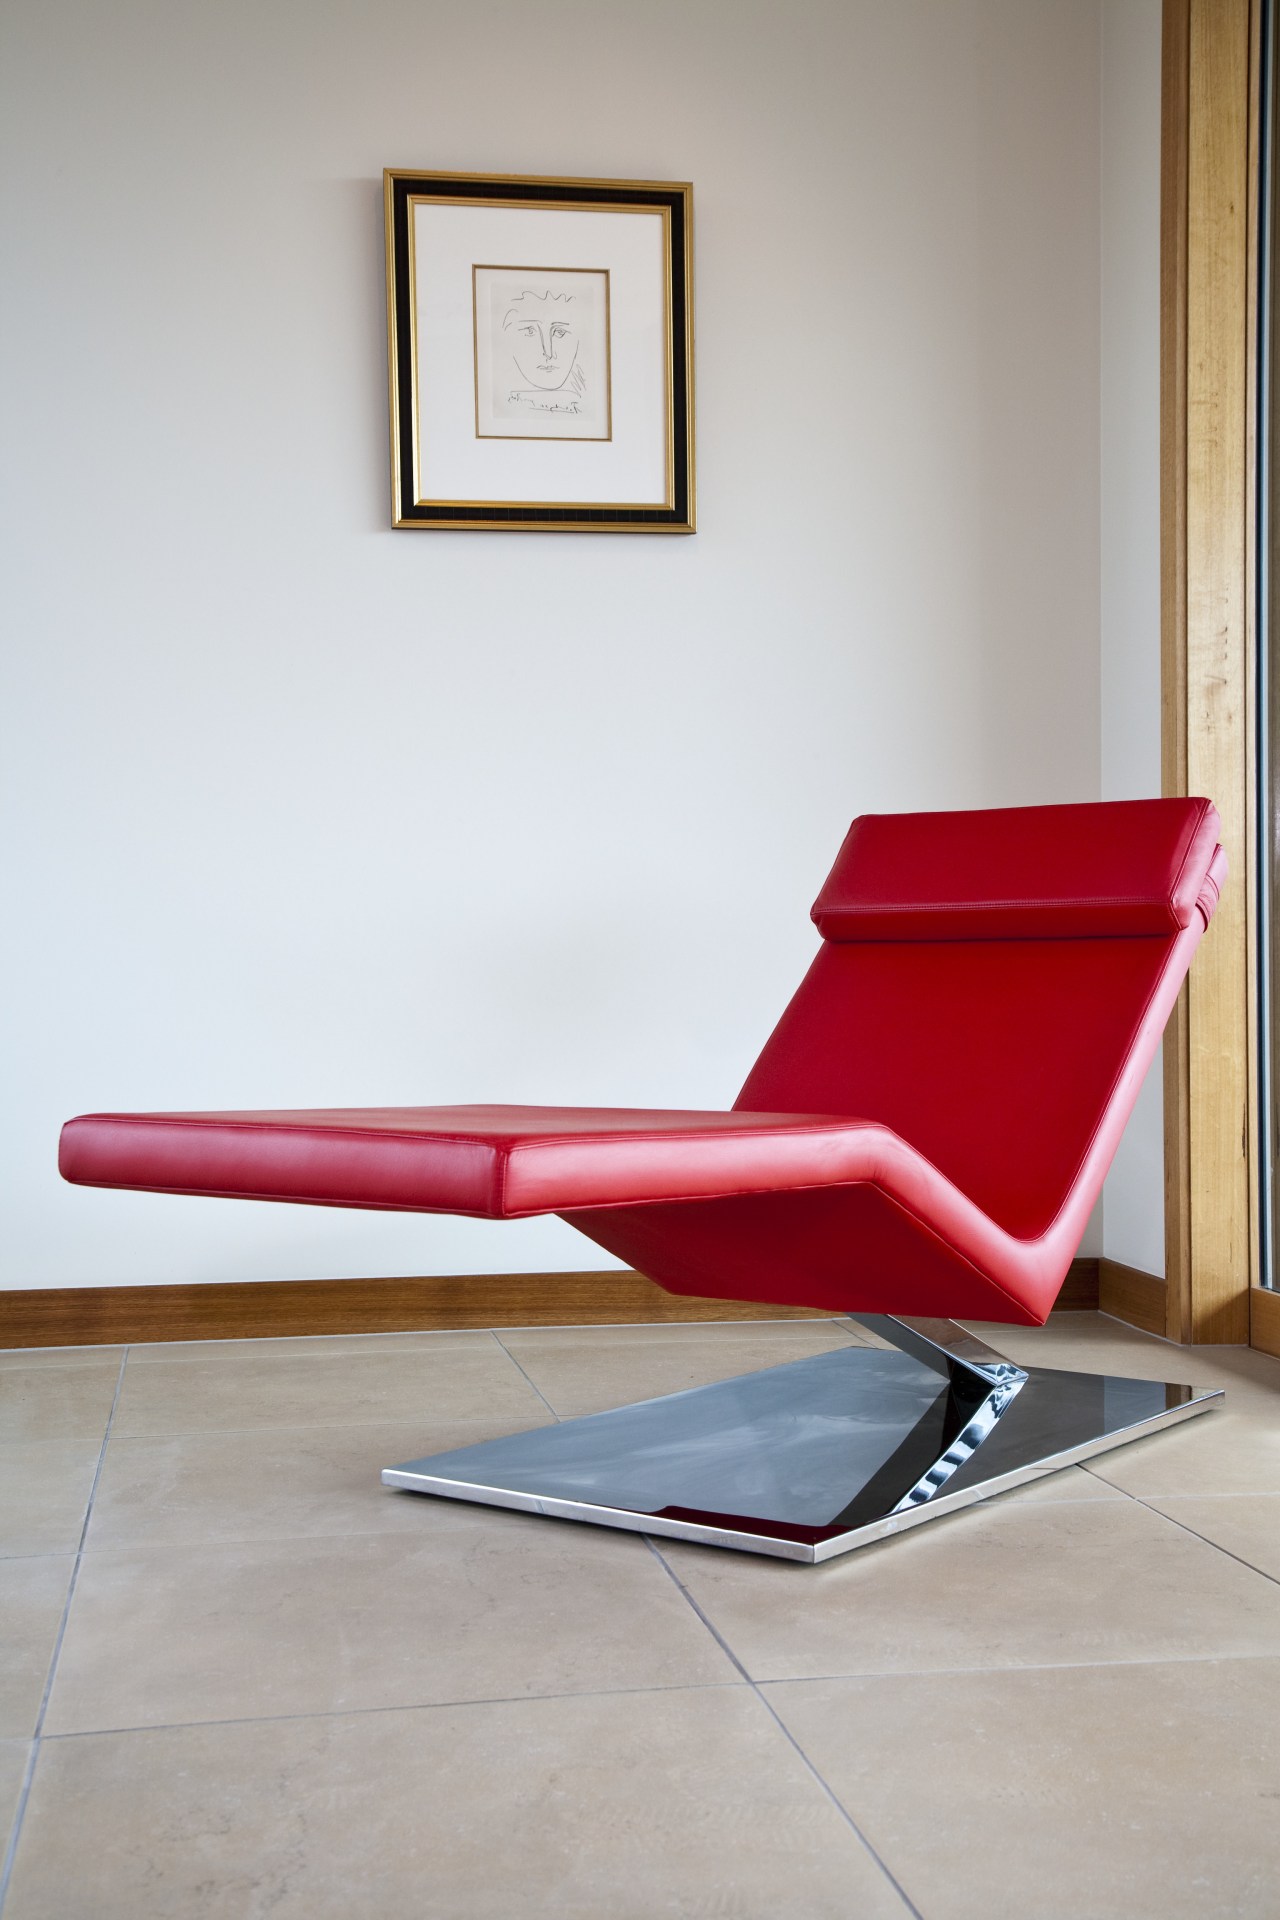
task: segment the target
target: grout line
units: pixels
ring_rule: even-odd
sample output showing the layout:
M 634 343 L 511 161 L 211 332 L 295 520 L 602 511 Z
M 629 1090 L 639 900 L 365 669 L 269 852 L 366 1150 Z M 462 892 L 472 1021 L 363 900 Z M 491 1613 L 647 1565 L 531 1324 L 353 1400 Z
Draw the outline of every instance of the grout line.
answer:
M 1100 1307 L 1094 1310 L 1101 1319 L 1109 1321 L 1111 1325 L 1125 1328 L 1130 1334 L 1137 1334 L 1145 1339 L 1177 1348 L 1182 1351 L 1187 1351 L 1182 1342 L 1172 1341 L 1167 1334 L 1158 1334 L 1147 1328 L 1139 1327 L 1117 1315 L 1108 1313 Z M 1107 1327 L 1104 1332 L 1111 1331 Z
M 439 1700 L 401 1701 L 379 1706 L 349 1706 L 290 1713 L 228 1715 L 224 1717 L 75 1728 L 40 1736 L 40 1748 L 54 1742 L 183 1731 L 189 1728 L 249 1726 L 376 1716 L 384 1714 L 463 1710 L 473 1707 L 528 1705 L 547 1702 L 634 1697 L 649 1694 L 725 1691 L 742 1687 L 755 1692 L 766 1686 L 793 1686 L 875 1682 L 930 1681 L 939 1678 L 1083 1670 L 1099 1671 L 1140 1666 L 1241 1663 L 1251 1661 L 1280 1661 L 1280 1656 L 1269 1652 L 1168 1656 L 1136 1661 L 1058 1663 L 999 1668 L 963 1668 L 928 1670 L 874 1671 L 796 1676 L 768 1676 L 758 1681 L 752 1679 L 694 1601 L 689 1603 L 743 1678 L 716 1682 L 686 1682 L 506 1696 L 476 1696 Z M 664 1560 L 663 1569 L 675 1580 Z
M 496 1333 L 541 1334 L 630 1332 L 636 1330 L 669 1330 L 679 1334 L 685 1331 L 706 1328 L 717 1330 L 728 1328 L 743 1329 L 748 1335 L 756 1330 L 783 1327 L 811 1328 L 827 1325 L 844 1326 L 844 1318 L 836 1313 L 810 1317 L 796 1316 L 688 1320 L 670 1319 L 627 1322 L 607 1321 L 526 1324 L 521 1326 L 505 1323 L 490 1330 Z
M 1152 1667 L 1258 1661 L 1280 1663 L 1280 1653 L 1273 1648 L 1249 1652 L 1240 1650 L 1201 1654 L 1160 1654 L 1121 1660 L 1025 1662 L 998 1667 L 984 1666 L 940 1668 L 865 1669 L 854 1672 L 822 1674 L 788 1674 L 764 1675 L 752 1685 L 766 1686 L 913 1681 L 927 1681 L 955 1677 L 978 1677 L 997 1678 L 1025 1673 L 1049 1673 L 1065 1671 L 1118 1671 L 1136 1667 Z
M 652 1537 L 642 1536 L 657 1560 L 709 1634 L 718 1645 L 787 1741 L 819 1788 L 851 1831 L 861 1846 L 899 1896 L 913 1920 L 923 1920 L 923 1916 L 897 1878 L 842 1801 L 824 1778 L 726 1640 L 665 1558 Z
M 408 1414 L 393 1419 L 358 1419 L 346 1421 L 313 1421 L 285 1426 L 259 1425 L 240 1427 L 165 1428 L 142 1432 L 123 1432 L 116 1436 L 118 1443 L 146 1442 L 155 1444 L 179 1439 L 212 1440 L 235 1435 L 269 1436 L 299 1432 L 363 1432 L 388 1426 L 412 1427 L 420 1431 L 424 1423 L 421 1415 Z M 488 1422 L 482 1418 L 452 1420 L 449 1416 L 442 1416 L 434 1424 L 453 1426 L 488 1426 Z M 512 1436 L 525 1429 L 518 1427 L 512 1430 Z M 494 1434 L 495 1439 L 508 1436 Z
M 1166 1334 L 1158 1334 L 1124 1320 L 1120 1316 L 1108 1313 L 1100 1308 L 1094 1310 L 1101 1318 L 1157 1343 L 1168 1345 L 1184 1353 L 1202 1350 L 1204 1345 L 1229 1351 L 1248 1351 L 1252 1348 L 1249 1342 L 1235 1342 L 1193 1343 L 1189 1345 L 1172 1339 Z
M 74 1558 L 77 1548 L 65 1546 L 61 1550 L 57 1548 L 29 1553 L 0 1554 L 0 1568 L 21 1564 L 34 1560 Z
M 528 1373 L 518 1358 L 504 1343 L 500 1334 L 495 1331 L 493 1336 L 501 1350 L 506 1355 L 535 1393 L 557 1423 L 561 1423 L 561 1417 Z
M 5 1356 L 55 1352 L 100 1353 L 105 1359 L 126 1347 L 137 1352 L 141 1363 L 184 1364 L 181 1355 L 169 1354 L 162 1362 L 151 1359 L 148 1351 L 160 1347 L 199 1349 L 192 1357 L 236 1357 L 239 1350 L 268 1344 L 296 1343 L 309 1349 L 297 1357 L 310 1358 L 326 1341 L 402 1341 L 461 1335 L 482 1339 L 486 1335 L 499 1339 L 502 1334 L 626 1333 L 656 1329 L 680 1334 L 705 1330 L 742 1329 L 746 1334 L 786 1327 L 804 1328 L 829 1326 L 851 1332 L 839 1314 L 808 1317 L 702 1319 L 506 1324 L 499 1326 L 402 1328 L 355 1333 L 289 1334 L 269 1333 L 255 1335 L 93 1344 L 62 1348 L 38 1347 L 0 1349 L 0 1372 L 8 1370 L 3 1363 Z M 67 1361 L 66 1367 L 92 1366 L 93 1361 Z M 12 1362 L 14 1371 L 24 1365 L 20 1357 Z M 262 1357 L 285 1358 L 289 1355 L 279 1353 Z
M 1162 1500 L 1174 1501 L 1193 1500 L 1197 1502 L 1205 1501 L 1230 1502 L 1249 1500 L 1280 1500 L 1280 1486 L 1273 1488 L 1258 1488 L 1234 1491 L 1209 1491 L 1205 1490 L 1150 1493 L 1144 1496 L 1134 1495 L 1129 1496 L 1146 1504 Z
M 402 1701 L 382 1706 L 329 1708 L 308 1712 L 229 1716 L 218 1718 L 72 1729 L 41 1736 L 41 1746 L 54 1742 L 184 1731 L 190 1728 L 237 1727 L 378 1716 L 393 1713 L 410 1713 L 463 1710 L 474 1707 L 534 1705 L 547 1702 L 618 1698 L 654 1694 L 736 1690 L 741 1683 L 735 1681 L 670 1683 L 664 1685 L 594 1689 L 582 1692 L 471 1697 L 431 1701 Z
M 705 1628 L 747 1685 L 755 1689 L 755 1682 L 728 1642 L 711 1621 L 665 1558 L 654 1537 L 641 1534 L 642 1539 L 667 1576 L 675 1586 Z
M 298 1346 L 298 1358 L 317 1358 L 321 1348 L 331 1341 L 386 1342 L 431 1341 L 442 1335 L 449 1345 L 462 1345 L 468 1338 L 480 1344 L 494 1332 L 491 1327 L 409 1328 L 361 1333 L 269 1334 L 133 1342 L 131 1348 L 140 1364 L 185 1364 L 184 1356 L 172 1349 L 191 1349 L 193 1361 L 205 1357 L 255 1357 L 251 1349 Z M 291 1358 L 288 1352 L 274 1352 L 260 1357 L 275 1359 Z M 335 1359 L 355 1357 L 351 1352 L 334 1353 Z M 160 1348 L 171 1349 L 162 1357 L 157 1353 Z M 415 1351 L 420 1349 L 405 1346 L 400 1351 Z
M 1184 1521 L 1153 1504 L 1155 1499 L 1204 1498 L 1231 1499 L 1241 1497 L 1237 1495 L 1181 1495 L 1173 1494 L 1144 1497 L 1119 1488 L 1086 1462 L 1082 1462 L 1085 1471 L 1091 1473 L 1100 1483 L 1120 1492 L 1147 1511 L 1171 1522 L 1190 1535 L 1263 1578 L 1280 1586 L 1280 1580 L 1248 1560 L 1201 1533 Z M 1252 1656 L 1224 1656 L 1229 1657 L 1256 1657 Z
M 399 1416 L 371 1419 L 299 1421 L 288 1425 L 217 1426 L 194 1428 L 159 1428 L 153 1431 L 122 1432 L 115 1436 L 118 1444 L 161 1444 L 178 1439 L 207 1440 L 212 1441 L 239 1435 L 268 1436 L 298 1432 L 363 1432 L 382 1427 L 406 1427 L 421 1431 L 424 1419 L 420 1412 L 409 1412 Z M 433 1423 L 452 1428 L 473 1426 L 491 1429 L 491 1421 L 484 1415 L 454 1419 L 446 1414 Z M 511 1429 L 511 1437 L 524 1430 L 520 1425 Z M 4 1457 L 4 1443 L 0 1443 L 0 1457 Z M 492 1434 L 494 1438 L 508 1437 L 503 1434 Z
M 440 1329 L 433 1333 L 355 1336 L 347 1335 L 297 1336 L 307 1344 L 308 1351 L 262 1352 L 262 1346 L 276 1347 L 278 1339 L 288 1343 L 294 1336 L 264 1336 L 260 1339 L 158 1343 L 131 1346 L 128 1350 L 138 1367 L 165 1367 L 212 1365 L 258 1360 L 283 1365 L 292 1362 L 375 1360 L 484 1351 L 498 1337 L 492 1328 Z M 445 1344 L 388 1344 L 375 1349 L 328 1348 L 327 1342 L 360 1339 L 401 1343 L 409 1341 L 424 1343 L 439 1340 Z M 158 1353 L 159 1346 L 178 1346 L 189 1351 Z
M 1133 1496 L 1145 1510 L 1173 1524 L 1186 1533 L 1271 1583 L 1280 1586 L 1280 1579 L 1200 1532 L 1184 1521 L 1145 1500 L 1138 1496 Z M 1151 1496 L 1173 1499 L 1195 1496 Z
M 1112 1493 L 1121 1495 L 1126 1499 L 1138 1504 L 1142 1504 L 1138 1496 L 1110 1481 L 1090 1459 L 1076 1463 L 1081 1469 L 1095 1479 L 1099 1484 L 1108 1488 Z M 1112 1452 L 1121 1452 L 1123 1448 L 1117 1447 L 1108 1451 L 1103 1457 L 1109 1458 Z
M 46 1715 L 80 1569 L 95 1498 L 104 1463 L 107 1447 L 123 1384 L 129 1349 L 127 1345 L 122 1348 L 116 1384 L 102 1439 L 59 1624 L 48 1666 L 31 1744 L 31 1751 L 13 1820 L 11 1833 L 0 1873 L 0 1913 L 5 1904 L 20 1835 L 28 1803 Z
M 923 1916 L 885 1860 L 853 1817 L 848 1808 L 831 1787 L 780 1716 L 770 1700 L 754 1685 L 752 1690 L 807 1770 L 900 1898 L 913 1920 L 923 1920 Z
M 435 1541 L 448 1536 L 465 1534 L 484 1514 L 529 1512 L 523 1509 L 503 1509 L 482 1502 L 468 1503 L 459 1500 L 453 1503 L 458 1508 L 466 1507 L 477 1516 L 475 1520 L 462 1519 L 427 1536 L 415 1526 L 353 1527 L 337 1532 L 298 1532 L 281 1529 L 253 1534 L 152 1539 L 135 1536 L 105 1539 L 97 1548 L 84 1550 L 99 1555 L 186 1554 L 203 1549 L 216 1553 L 223 1549 L 286 1546 L 292 1543 L 325 1543 L 397 1541 L 419 1549 L 426 1538 Z M 387 1498 L 420 1500 L 439 1497 L 414 1488 L 380 1487 L 381 1495 Z M 16 1556 L 9 1561 L 0 1560 L 0 1569 L 16 1560 Z M 58 1558 L 52 1555 L 25 1558 Z M 519 1438 L 517 1434 L 498 1438 Z
M 37 1758 L 40 1750 L 40 1742 L 32 1738 L 29 1743 L 29 1748 L 18 1799 L 13 1815 L 11 1831 L 3 1860 L 0 1864 L 0 1913 L 4 1907 L 15 1857 L 19 1833 L 22 1824 L 31 1790 Z

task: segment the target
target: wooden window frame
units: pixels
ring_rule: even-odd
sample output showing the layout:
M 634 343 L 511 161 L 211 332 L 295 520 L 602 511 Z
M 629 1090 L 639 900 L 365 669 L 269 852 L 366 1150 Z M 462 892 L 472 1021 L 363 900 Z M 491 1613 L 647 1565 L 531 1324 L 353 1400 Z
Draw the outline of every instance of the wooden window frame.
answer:
M 1257 297 L 1261 8 L 1257 0 L 1163 0 L 1161 207 L 1161 489 L 1162 781 L 1165 794 L 1207 794 L 1218 804 L 1232 877 L 1166 1034 L 1164 1056 L 1166 1203 L 1166 1333 L 1179 1342 L 1245 1343 L 1280 1351 L 1280 1297 L 1260 1288 L 1256 954 L 1255 578 Z

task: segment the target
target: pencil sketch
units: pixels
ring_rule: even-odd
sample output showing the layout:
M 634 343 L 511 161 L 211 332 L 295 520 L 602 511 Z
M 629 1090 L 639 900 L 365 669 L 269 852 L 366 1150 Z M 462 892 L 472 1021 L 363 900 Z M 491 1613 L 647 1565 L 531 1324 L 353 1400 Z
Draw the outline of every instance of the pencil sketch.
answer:
M 513 408 L 581 416 L 588 387 L 582 362 L 577 295 L 526 290 L 515 295 L 500 324 L 520 379 L 505 392 L 505 402 Z
M 609 278 L 608 270 L 477 267 L 473 267 L 476 433 L 480 438 L 610 439 Z

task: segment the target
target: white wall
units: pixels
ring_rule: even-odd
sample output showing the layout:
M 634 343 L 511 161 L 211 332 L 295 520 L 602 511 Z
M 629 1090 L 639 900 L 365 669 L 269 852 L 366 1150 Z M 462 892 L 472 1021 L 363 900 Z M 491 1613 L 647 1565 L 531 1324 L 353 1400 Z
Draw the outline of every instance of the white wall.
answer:
M 815 946 L 806 910 L 854 812 L 1086 799 L 1099 793 L 1099 12 L 1097 0 L 776 0 L 317 2 L 13 0 L 6 13 L 3 255 L 13 281 L 5 413 L 11 660 L 2 773 L 10 793 L 6 1010 L 14 1026 L 0 1163 L 7 1186 L 7 1286 L 596 1267 L 601 1254 L 555 1221 L 512 1225 L 92 1192 L 60 1185 L 53 1170 L 58 1123 L 82 1109 L 513 1101 L 727 1104 Z M 700 532 L 691 539 L 389 531 L 380 180 L 383 165 L 683 179 L 695 182 Z
M 1104 798 L 1136 798 L 1160 793 L 1159 360 L 1159 227 L 1161 0 L 1105 0 L 1102 18 L 1102 396 L 1101 484 L 1102 790 Z M 1111 1258 L 1156 1274 L 1164 1273 L 1162 1074 L 1157 1055 L 1118 1151 L 1104 1194 L 1104 1252 Z

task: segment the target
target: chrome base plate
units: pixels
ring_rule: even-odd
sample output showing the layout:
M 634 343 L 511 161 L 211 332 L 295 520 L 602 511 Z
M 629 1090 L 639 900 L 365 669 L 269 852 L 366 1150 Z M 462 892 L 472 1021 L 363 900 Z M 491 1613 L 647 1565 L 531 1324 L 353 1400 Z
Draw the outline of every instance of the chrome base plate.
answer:
M 909 1354 L 890 1348 L 851 1346 L 711 1385 L 416 1460 L 382 1472 L 388 1486 L 807 1562 L 824 1561 L 1209 1410 L 1223 1401 L 1222 1390 L 1036 1368 L 972 1446 L 960 1443 L 975 1432 L 956 1382 Z

